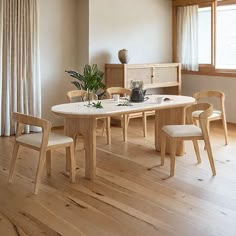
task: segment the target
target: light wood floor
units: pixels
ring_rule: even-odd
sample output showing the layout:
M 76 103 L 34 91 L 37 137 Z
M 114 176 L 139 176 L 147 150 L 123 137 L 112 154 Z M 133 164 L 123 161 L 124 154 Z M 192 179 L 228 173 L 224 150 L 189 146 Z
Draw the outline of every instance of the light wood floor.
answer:
M 106 138 L 100 136 L 100 130 L 97 137 L 97 177 L 95 181 L 84 180 L 84 156 L 83 151 L 76 150 L 77 162 L 77 184 L 70 184 L 68 177 L 64 172 L 65 160 L 65 153 L 63 149 L 53 152 L 53 172 L 50 178 L 44 173 L 38 196 L 34 196 L 32 193 L 38 153 L 25 148 L 21 149 L 17 163 L 16 174 L 12 184 L 7 184 L 9 162 L 13 145 L 13 138 L 0 138 L 0 236 L 29 235 L 63 235 L 67 236 L 92 235 L 100 236 L 127 235 L 161 235 L 194 236 L 211 235 L 232 236 L 236 234 L 236 126 L 229 125 L 229 137 L 230 142 L 229 146 L 224 146 L 223 129 L 215 125 L 211 130 L 211 136 L 216 165 L 217 175 L 212 177 L 206 154 L 201 143 L 202 164 L 197 166 L 192 143 L 186 143 L 186 154 L 182 157 L 178 157 L 176 163 L 176 175 L 172 178 L 167 178 L 169 173 L 169 162 L 168 158 L 164 167 L 149 168 L 160 163 L 160 155 L 154 149 L 154 141 L 153 136 L 154 128 L 152 119 L 148 119 L 148 137 L 144 139 L 142 135 L 142 126 L 140 120 L 132 119 L 129 127 L 128 138 L 128 143 L 122 142 L 122 130 L 117 127 L 112 127 L 112 145 L 106 145 Z

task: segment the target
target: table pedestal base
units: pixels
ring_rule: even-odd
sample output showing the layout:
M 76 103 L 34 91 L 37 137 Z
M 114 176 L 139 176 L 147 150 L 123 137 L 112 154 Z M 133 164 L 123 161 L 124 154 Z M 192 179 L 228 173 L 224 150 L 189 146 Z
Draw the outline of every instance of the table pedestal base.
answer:
M 76 141 L 76 136 L 78 135 L 82 135 L 84 139 L 85 153 L 85 178 L 89 179 L 91 180 L 95 178 L 96 174 L 96 118 L 65 118 L 65 134 L 68 136 L 73 138 L 75 143 Z M 66 165 L 67 172 L 70 165 L 68 155 L 68 153 L 66 153 L 67 158 L 65 159 L 67 160 Z
M 155 147 L 157 151 L 161 151 L 161 137 L 162 127 L 165 125 L 177 125 L 184 124 L 185 120 L 185 108 L 183 107 L 177 107 L 175 108 L 159 110 L 156 110 L 155 115 Z M 184 154 L 184 148 L 183 141 L 178 141 L 176 147 L 176 155 L 180 156 Z M 170 153 L 170 144 L 168 138 L 166 141 L 166 153 Z
M 76 143 L 76 136 L 81 134 L 84 138 L 85 148 L 85 178 L 92 180 L 96 177 L 96 118 L 69 118 L 65 117 L 65 134 L 73 138 Z M 155 115 L 155 147 L 157 151 L 160 151 L 160 140 L 162 128 L 164 125 L 173 124 L 184 124 L 185 111 L 184 107 L 178 107 L 176 108 L 164 109 L 160 110 L 156 110 Z M 177 147 L 176 154 L 179 155 L 183 155 L 184 150 L 182 141 L 177 143 Z M 170 145 L 167 139 L 166 148 L 166 152 L 169 153 L 170 151 Z M 71 159 L 67 158 L 67 164 L 65 164 L 68 172 L 70 164 L 69 162 Z M 68 152 L 66 156 L 69 157 L 69 153 Z

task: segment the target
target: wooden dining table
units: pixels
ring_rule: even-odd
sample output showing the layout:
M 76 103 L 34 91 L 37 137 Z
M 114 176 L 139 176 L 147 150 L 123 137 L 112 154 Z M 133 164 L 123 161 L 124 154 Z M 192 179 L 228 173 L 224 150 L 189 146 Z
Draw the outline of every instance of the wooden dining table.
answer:
M 96 174 L 96 118 L 106 117 L 110 117 L 118 115 L 126 115 L 132 113 L 156 110 L 155 111 L 155 147 L 157 151 L 160 151 L 160 138 L 162 126 L 170 124 L 184 124 L 185 120 L 185 107 L 195 102 L 194 97 L 175 95 L 149 95 L 147 101 L 136 103 L 129 102 L 127 107 L 123 104 L 127 104 L 127 100 L 120 98 L 119 102 L 109 99 L 101 100 L 102 108 L 98 108 L 91 106 L 87 106 L 87 102 L 71 103 L 56 105 L 51 108 L 52 112 L 60 116 L 64 117 L 64 124 L 65 134 L 75 139 L 78 134 L 82 135 L 84 139 L 85 153 L 85 177 L 91 180 L 95 178 Z M 184 149 L 182 140 L 177 145 L 176 155 L 183 155 Z M 163 97 L 163 103 L 158 103 L 158 97 Z M 166 152 L 170 151 L 168 141 L 166 147 Z

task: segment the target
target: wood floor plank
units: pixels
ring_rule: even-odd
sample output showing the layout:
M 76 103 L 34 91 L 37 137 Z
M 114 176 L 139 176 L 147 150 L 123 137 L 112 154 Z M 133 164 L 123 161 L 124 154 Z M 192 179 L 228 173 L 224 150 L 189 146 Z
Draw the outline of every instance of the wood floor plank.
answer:
M 229 125 L 229 136 L 230 142 L 228 146 L 224 146 L 223 131 L 217 124 L 212 126 L 211 133 L 212 146 L 215 158 L 217 174 L 215 177 L 211 177 L 208 160 L 202 142 L 200 145 L 203 162 L 199 165 L 195 164 L 196 160 L 191 143 L 186 143 L 186 154 L 182 157 L 176 157 L 176 175 L 172 178 L 167 178 L 169 174 L 169 160 L 167 156 L 165 167 L 157 166 L 160 161 L 160 155 L 154 149 L 153 119 L 148 119 L 148 136 L 144 139 L 142 135 L 142 130 L 139 124 L 140 120 L 132 119 L 128 131 L 128 143 L 122 142 L 122 130 L 117 127 L 112 127 L 112 145 L 106 145 L 106 138 L 98 134 L 97 139 L 97 178 L 93 181 L 85 180 L 84 175 L 84 157 L 83 144 L 79 141 L 76 151 L 77 168 L 76 173 L 76 184 L 70 184 L 68 174 L 64 172 L 65 166 L 65 151 L 61 148 L 52 153 L 52 176 L 48 177 L 44 171 L 38 196 L 33 196 L 33 185 L 38 158 L 38 153 L 25 148 L 21 148 L 17 162 L 15 177 L 12 184 L 7 184 L 7 178 L 10 158 L 13 145 L 13 137 L 0 138 L 0 235 L 18 235 L 22 236 L 35 235 L 110 235 L 166 235 L 170 236 L 207 235 L 236 236 L 235 224 L 236 218 L 236 177 L 235 173 L 236 161 L 235 157 L 236 147 L 236 125 Z M 59 133 L 64 131 L 57 129 Z

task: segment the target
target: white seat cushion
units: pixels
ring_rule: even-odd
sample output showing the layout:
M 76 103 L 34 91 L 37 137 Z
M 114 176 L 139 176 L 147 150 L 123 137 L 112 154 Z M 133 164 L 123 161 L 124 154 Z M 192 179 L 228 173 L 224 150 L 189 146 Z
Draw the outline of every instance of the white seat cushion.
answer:
M 185 137 L 196 136 L 194 137 L 202 136 L 202 132 L 200 128 L 194 125 L 165 125 L 167 126 L 163 126 L 162 130 L 170 136 L 173 137 Z
M 33 133 L 29 134 L 25 134 L 20 136 L 16 138 L 16 141 L 26 144 L 36 147 L 40 148 L 42 140 L 42 133 Z M 54 133 L 50 133 L 49 137 L 48 146 L 61 145 L 59 144 L 69 143 L 73 142 L 73 139 L 67 136 Z
M 221 117 L 222 113 L 220 110 L 214 110 L 211 116 L 209 116 L 209 119 L 219 117 Z M 192 114 L 192 115 L 194 118 L 198 118 L 199 116 L 203 111 L 201 110 L 196 110 L 198 111 L 194 111 Z

